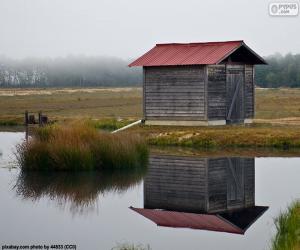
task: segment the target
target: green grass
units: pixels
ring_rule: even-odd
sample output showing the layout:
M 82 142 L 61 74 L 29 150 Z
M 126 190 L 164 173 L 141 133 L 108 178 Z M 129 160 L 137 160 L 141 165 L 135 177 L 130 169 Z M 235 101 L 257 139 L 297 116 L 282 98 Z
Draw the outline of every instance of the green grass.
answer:
M 137 135 L 133 135 L 126 133 L 120 133 L 112 134 L 104 132 L 100 132 L 88 123 L 77 123 L 76 124 L 47 126 L 36 129 L 31 139 L 17 146 L 17 158 L 21 169 L 26 170 L 93 170 L 116 169 L 132 169 L 141 167 L 146 165 L 147 161 L 148 153 L 147 145 L 141 137 Z
M 133 122 L 134 120 L 127 119 L 123 119 L 109 118 L 111 119 L 93 120 L 89 120 L 88 122 L 94 127 L 98 129 L 110 131 L 116 130 L 125 126 Z
M 290 206 L 286 212 L 282 212 L 275 220 L 275 224 L 276 226 L 277 232 L 272 242 L 272 250 L 299 250 L 300 248 L 300 202 L 298 201 L 297 201 Z
M 17 126 L 24 125 L 24 120 L 20 118 L 4 117 L 3 116 L 0 120 L 0 126 Z

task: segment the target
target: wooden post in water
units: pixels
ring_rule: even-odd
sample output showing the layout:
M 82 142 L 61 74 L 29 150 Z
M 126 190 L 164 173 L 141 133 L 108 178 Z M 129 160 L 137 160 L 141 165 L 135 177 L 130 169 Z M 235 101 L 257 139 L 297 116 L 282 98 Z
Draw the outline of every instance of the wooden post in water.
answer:
M 28 112 L 26 109 L 25 114 L 25 122 L 24 120 L 25 126 L 25 130 L 26 128 L 25 133 L 25 138 L 27 143 L 28 139 L 28 125 L 29 121 Z

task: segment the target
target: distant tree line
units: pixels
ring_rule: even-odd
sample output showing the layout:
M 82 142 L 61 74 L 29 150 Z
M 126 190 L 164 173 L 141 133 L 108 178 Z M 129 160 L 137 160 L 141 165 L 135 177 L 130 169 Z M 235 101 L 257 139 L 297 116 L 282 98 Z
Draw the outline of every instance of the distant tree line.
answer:
M 294 54 L 288 54 L 284 56 L 280 54 L 274 54 L 276 55 L 269 56 L 265 58 L 268 64 L 269 65 L 257 65 L 256 67 L 255 76 L 256 84 L 261 87 L 275 87 L 273 88 L 280 87 L 300 87 L 300 54 L 292 55 Z
M 75 87 L 108 86 L 131 86 L 140 85 L 142 81 L 141 69 L 135 68 L 130 68 L 127 66 L 129 62 L 121 59 L 109 57 L 97 57 L 75 56 L 70 56 L 62 58 L 46 59 L 29 58 L 20 60 L 15 60 L 2 56 L 0 59 L 0 87 L 66 87 L 70 86 Z
M 51 58 L 40 59 L 36 58 L 30 58 L 19 60 L 14 60 L 0 55 L 0 87 L 78 87 L 109 86 L 113 87 L 128 86 L 140 86 L 142 82 L 142 73 L 140 68 L 128 68 L 129 61 L 111 57 L 101 57 L 71 56 L 53 59 Z M 284 55 L 276 54 L 265 58 L 269 65 L 256 65 L 255 80 L 256 84 L 261 87 L 300 87 L 300 54 L 293 55 L 291 54 Z

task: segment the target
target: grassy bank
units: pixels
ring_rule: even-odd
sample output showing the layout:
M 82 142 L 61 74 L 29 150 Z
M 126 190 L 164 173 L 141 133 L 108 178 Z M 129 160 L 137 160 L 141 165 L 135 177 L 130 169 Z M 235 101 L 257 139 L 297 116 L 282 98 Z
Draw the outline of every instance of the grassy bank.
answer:
M 298 201 L 297 201 L 290 206 L 287 211 L 282 213 L 275 219 L 275 223 L 277 231 L 272 243 L 272 250 L 299 250 L 300 248 L 300 202 Z
M 109 169 L 126 169 L 142 167 L 146 164 L 148 152 L 146 144 L 140 136 L 124 133 L 112 134 L 99 131 L 89 124 L 85 123 L 48 126 L 35 129 L 32 138 L 28 141 L 17 146 L 17 157 L 20 167 L 24 170 L 28 169 L 39 170 L 86 170 Z
M 138 126 L 128 130 L 133 133 L 137 133 L 145 137 L 147 141 L 150 145 L 161 146 L 178 146 L 200 148 L 204 149 L 206 148 L 210 149 L 217 148 L 254 147 L 268 147 L 284 149 L 295 148 L 300 148 L 300 126 L 274 126 L 259 124 L 261 125 L 241 126 L 203 127 L 185 127 L 151 126 Z

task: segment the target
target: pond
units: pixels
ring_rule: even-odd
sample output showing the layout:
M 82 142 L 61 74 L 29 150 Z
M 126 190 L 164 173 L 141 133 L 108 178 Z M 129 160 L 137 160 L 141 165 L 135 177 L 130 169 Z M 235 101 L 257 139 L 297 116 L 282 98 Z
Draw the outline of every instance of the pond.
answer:
M 16 167 L 14 152 L 15 145 L 24 139 L 24 133 L 0 132 L 0 195 L 1 203 L 0 224 L 0 245 L 45 244 L 75 244 L 78 249 L 111 249 L 122 243 L 130 243 L 148 245 L 153 249 L 269 249 L 271 239 L 275 232 L 274 218 L 294 200 L 300 197 L 300 158 L 294 157 L 262 157 L 256 158 L 252 157 L 190 156 L 169 153 L 151 153 L 147 173 L 111 173 L 101 174 L 96 172 L 71 174 L 67 173 L 48 174 L 35 172 L 23 173 Z

